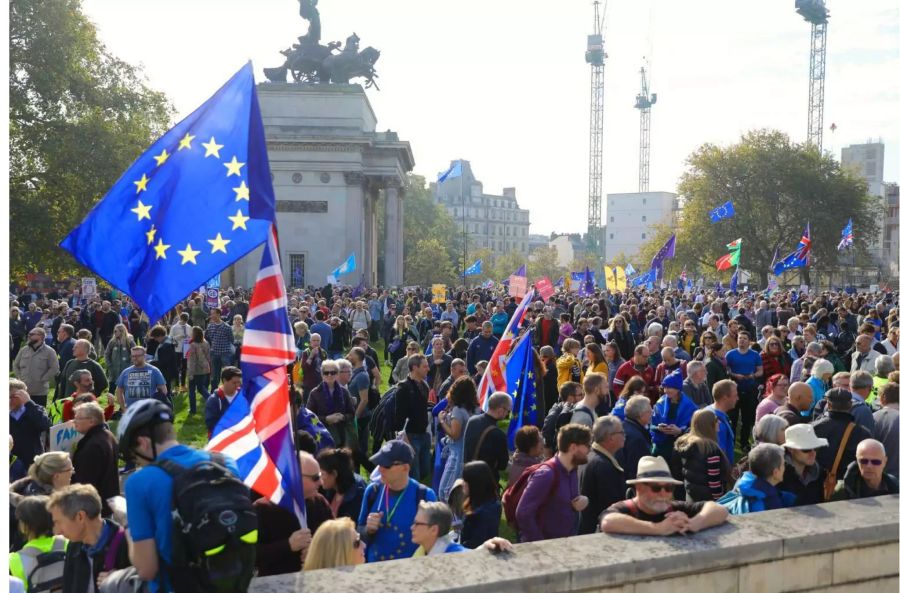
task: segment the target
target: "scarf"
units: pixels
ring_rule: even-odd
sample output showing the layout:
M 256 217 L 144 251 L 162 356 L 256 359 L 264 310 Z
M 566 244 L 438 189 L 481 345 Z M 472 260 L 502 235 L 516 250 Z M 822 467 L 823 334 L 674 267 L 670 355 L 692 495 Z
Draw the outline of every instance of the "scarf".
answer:
M 422 546 L 420 545 L 414 553 L 413 557 L 421 557 L 441 554 L 445 552 L 447 548 L 452 542 L 451 538 L 452 532 L 437 538 L 437 539 L 429 552 L 426 552 Z

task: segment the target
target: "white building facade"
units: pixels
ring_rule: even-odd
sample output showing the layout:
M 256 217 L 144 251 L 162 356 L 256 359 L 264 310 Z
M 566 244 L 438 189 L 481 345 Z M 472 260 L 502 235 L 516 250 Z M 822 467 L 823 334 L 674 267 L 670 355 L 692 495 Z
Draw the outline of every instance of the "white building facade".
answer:
M 606 206 L 604 210 L 606 215 L 605 242 L 605 253 L 607 261 L 619 256 L 632 257 L 637 254 L 642 244 L 652 236 L 651 225 L 663 223 L 674 224 L 677 205 L 676 194 L 671 192 L 657 192 L 610 193 L 605 196 Z

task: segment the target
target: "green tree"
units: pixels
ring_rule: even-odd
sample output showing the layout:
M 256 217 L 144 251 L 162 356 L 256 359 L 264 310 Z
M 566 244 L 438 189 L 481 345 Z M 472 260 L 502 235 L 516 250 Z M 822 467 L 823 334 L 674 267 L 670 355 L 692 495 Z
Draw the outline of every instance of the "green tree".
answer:
M 558 252 L 555 246 L 542 246 L 535 249 L 529 259 L 528 265 L 529 277 L 536 280 L 546 275 L 554 283 L 564 272 L 563 268 L 559 265 Z
M 57 247 L 58 242 L 76 226 L 134 159 L 168 128 L 172 110 L 164 95 L 149 88 L 140 70 L 114 57 L 98 40 L 95 28 L 82 13 L 80 0 L 10 0 L 10 42 L 10 227 L 16 231 L 10 234 L 11 271 L 15 275 L 39 269 L 58 276 L 74 273 L 80 268 L 68 254 Z
M 444 283 L 452 286 L 456 285 L 455 278 L 456 274 L 449 253 L 440 240 L 433 238 L 419 240 L 412 252 L 406 256 L 405 269 L 406 283 L 425 287 L 429 287 L 435 283 Z
M 408 174 L 404 198 L 404 252 L 408 260 L 423 241 L 434 240 L 444 249 L 449 260 L 455 264 L 459 264 L 462 253 L 462 233 L 443 205 L 436 202 L 427 187 L 425 177 L 418 175 Z M 409 272 L 407 271 L 407 282 L 411 282 Z M 463 271 L 459 268 L 458 275 Z
M 511 275 L 517 271 L 521 266 L 527 264 L 525 254 L 518 252 L 510 252 L 496 257 L 495 263 L 493 267 L 496 275 L 495 281 L 500 282 L 507 279 Z M 528 277 L 533 279 L 534 275 L 531 269 L 528 269 Z
M 753 273 L 757 284 L 764 286 L 775 248 L 784 256 L 794 249 L 808 221 L 811 229 L 812 266 L 832 267 L 838 264 L 837 243 L 848 218 L 853 217 L 857 249 L 861 254 L 876 235 L 876 201 L 868 195 L 865 181 L 844 169 L 829 155 L 823 155 L 807 145 L 794 143 L 783 132 L 760 130 L 745 134 L 739 143 L 729 146 L 703 145 L 687 159 L 688 168 L 680 180 L 678 191 L 684 199 L 683 210 L 676 224 L 677 234 L 676 259 L 666 264 L 666 279 L 679 272 L 685 266 L 693 272 L 715 273 L 715 259 L 728 252 L 725 245 L 738 238 L 743 238 L 741 267 Z M 662 225 L 653 228 L 654 234 L 641 250 L 640 259 L 645 269 L 652 257 L 674 230 L 672 226 Z M 728 200 L 733 201 L 736 216 L 717 223 L 710 224 L 708 212 Z

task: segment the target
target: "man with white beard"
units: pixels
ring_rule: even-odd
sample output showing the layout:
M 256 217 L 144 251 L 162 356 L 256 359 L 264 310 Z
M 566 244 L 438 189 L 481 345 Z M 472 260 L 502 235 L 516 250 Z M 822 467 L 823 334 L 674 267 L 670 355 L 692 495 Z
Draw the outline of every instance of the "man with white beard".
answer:
M 666 461 L 660 457 L 646 456 L 640 459 L 635 479 L 625 482 L 635 487 L 636 497 L 612 504 L 601 516 L 600 527 L 602 532 L 636 535 L 665 535 L 694 533 L 720 524 L 726 520 L 728 513 L 724 507 L 712 501 L 704 501 L 693 503 L 673 500 L 673 491 L 682 483 L 672 477 Z

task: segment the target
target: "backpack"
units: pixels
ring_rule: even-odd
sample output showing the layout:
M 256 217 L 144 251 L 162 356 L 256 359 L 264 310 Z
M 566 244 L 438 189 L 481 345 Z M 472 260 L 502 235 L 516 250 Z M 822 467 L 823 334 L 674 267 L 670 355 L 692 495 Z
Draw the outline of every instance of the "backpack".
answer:
M 546 446 L 552 451 L 556 452 L 557 437 L 558 431 L 567 424 L 569 424 L 573 416 L 574 406 L 568 406 L 564 405 L 559 408 L 557 413 L 553 413 L 552 409 L 545 419 L 542 431 L 542 435 Z
M 209 459 L 186 469 L 170 460 L 160 460 L 154 463 L 173 478 L 173 536 L 172 563 L 164 568 L 175 592 L 246 593 L 255 569 L 255 548 L 257 540 L 257 517 L 251 503 L 249 490 L 240 479 L 226 468 L 224 455 L 213 452 Z
M 399 388 L 395 385 L 390 388 L 380 399 L 372 414 L 370 422 L 370 428 L 374 442 L 378 443 L 391 439 L 394 431 L 394 427 L 396 408 L 396 394 Z
M 32 566 L 26 575 L 26 589 L 29 593 L 54 592 L 62 591 L 65 559 L 66 540 L 61 537 L 55 537 L 50 552 L 41 552 L 35 547 L 25 547 L 19 553 L 23 560 L 23 567 L 25 558 L 29 559 L 28 564 Z
M 538 469 L 544 466 L 550 467 L 553 474 L 553 482 L 551 490 L 551 494 L 556 490 L 558 483 L 558 473 L 555 467 L 551 463 L 552 459 L 547 461 L 532 465 L 525 469 L 517 480 L 504 491 L 501 500 L 503 510 L 507 520 L 507 524 L 514 530 L 518 530 L 516 519 L 516 510 L 531 478 Z

